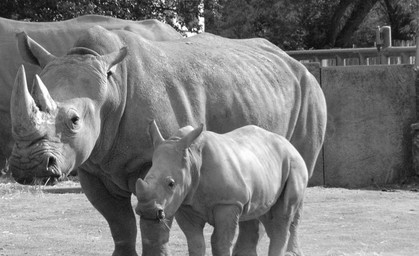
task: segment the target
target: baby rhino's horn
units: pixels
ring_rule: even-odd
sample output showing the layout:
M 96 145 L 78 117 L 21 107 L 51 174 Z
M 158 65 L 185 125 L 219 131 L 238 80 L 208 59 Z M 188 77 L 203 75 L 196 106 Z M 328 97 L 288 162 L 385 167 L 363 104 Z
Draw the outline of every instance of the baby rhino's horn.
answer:
M 141 178 L 137 180 L 136 185 L 136 194 L 139 201 L 142 199 L 145 201 L 146 201 L 150 194 L 149 184 L 142 179 Z

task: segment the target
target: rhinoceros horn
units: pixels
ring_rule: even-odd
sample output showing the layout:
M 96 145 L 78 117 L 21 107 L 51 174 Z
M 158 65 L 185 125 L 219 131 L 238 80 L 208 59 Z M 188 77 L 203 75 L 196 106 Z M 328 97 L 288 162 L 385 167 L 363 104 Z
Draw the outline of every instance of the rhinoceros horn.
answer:
M 50 113 L 54 112 L 56 110 L 57 106 L 55 102 L 51 97 L 48 90 L 38 75 L 36 75 L 34 81 L 33 80 L 32 94 L 36 103 L 40 110 L 45 112 Z
M 27 86 L 25 70 L 23 64 L 19 70 L 17 74 L 12 92 L 10 109 L 11 107 L 12 130 L 14 135 L 20 136 L 24 136 L 28 135 L 32 133 L 36 130 L 36 126 L 41 120 L 41 114 L 34 100 L 30 94 Z
M 146 202 L 149 198 L 150 200 L 151 193 L 149 184 L 142 179 L 140 177 L 136 182 L 136 194 L 138 198 L 139 199 L 143 198 Z

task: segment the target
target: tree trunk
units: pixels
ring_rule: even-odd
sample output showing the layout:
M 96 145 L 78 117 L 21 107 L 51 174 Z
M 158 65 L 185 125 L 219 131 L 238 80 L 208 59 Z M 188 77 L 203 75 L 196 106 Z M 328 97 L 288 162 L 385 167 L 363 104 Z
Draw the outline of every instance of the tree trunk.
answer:
M 348 0 L 341 0 L 338 5 L 331 19 L 328 31 L 327 39 L 327 43 L 326 43 L 329 47 L 333 47 L 335 44 L 335 42 L 341 28 L 341 20 L 347 10 L 351 5 L 352 4 L 357 2 L 358 1 Z
M 346 47 L 350 45 L 350 40 L 354 33 L 359 27 L 362 23 L 364 19 L 377 2 L 379 0 L 362 0 L 358 1 L 351 14 L 351 15 L 340 32 L 336 38 L 336 42 L 335 46 L 342 47 Z

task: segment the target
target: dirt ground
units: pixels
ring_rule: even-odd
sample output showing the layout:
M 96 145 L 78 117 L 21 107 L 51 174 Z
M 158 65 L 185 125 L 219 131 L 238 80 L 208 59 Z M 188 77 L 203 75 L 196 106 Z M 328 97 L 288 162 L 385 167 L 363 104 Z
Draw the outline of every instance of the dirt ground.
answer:
M 300 236 L 303 250 L 306 256 L 371 255 L 419 255 L 419 195 L 417 188 L 402 190 L 353 190 L 334 188 L 313 187 L 308 189 L 305 201 L 304 215 L 301 223 Z M 64 256 L 83 255 L 111 255 L 113 247 L 111 236 L 106 222 L 87 200 L 84 194 L 53 194 L 44 192 L 39 188 L 24 187 L 16 184 L 0 184 L 0 255 L 60 255 Z M 170 244 L 173 256 L 187 255 L 186 241 L 183 234 L 175 223 L 172 228 Z M 267 255 L 268 240 L 265 235 L 259 246 L 259 255 Z M 211 255 L 209 244 L 209 238 L 212 228 L 206 227 L 207 255 Z M 141 253 L 140 237 L 138 237 L 137 248 Z

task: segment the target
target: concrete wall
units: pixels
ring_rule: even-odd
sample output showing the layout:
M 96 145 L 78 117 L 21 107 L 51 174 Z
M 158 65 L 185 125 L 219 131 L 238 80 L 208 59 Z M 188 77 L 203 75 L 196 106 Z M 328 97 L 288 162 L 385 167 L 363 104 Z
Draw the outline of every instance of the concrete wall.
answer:
M 329 67 L 321 68 L 319 76 L 315 67 L 310 66 L 309 70 L 319 79 L 328 105 L 328 127 L 323 152 L 319 159 L 310 185 L 322 185 L 345 187 L 360 187 L 372 185 L 393 183 L 413 174 L 411 151 L 411 138 L 410 125 L 416 121 L 416 106 L 415 73 L 411 65 L 382 65 L 380 66 L 361 66 Z

